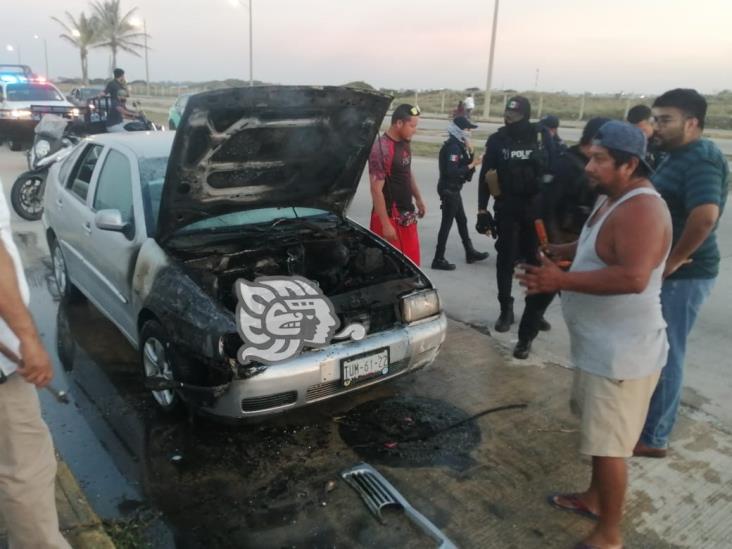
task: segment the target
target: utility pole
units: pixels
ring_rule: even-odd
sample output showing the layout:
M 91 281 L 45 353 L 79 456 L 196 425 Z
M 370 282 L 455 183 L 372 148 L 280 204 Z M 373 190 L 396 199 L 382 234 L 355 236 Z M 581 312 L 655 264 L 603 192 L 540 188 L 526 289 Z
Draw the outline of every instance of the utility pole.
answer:
M 490 112 L 492 77 L 497 27 L 497 23 L 499 7 L 499 0 L 495 0 L 494 8 L 494 12 L 492 26 L 492 31 L 490 47 L 489 60 L 484 109 L 484 118 L 488 119 Z

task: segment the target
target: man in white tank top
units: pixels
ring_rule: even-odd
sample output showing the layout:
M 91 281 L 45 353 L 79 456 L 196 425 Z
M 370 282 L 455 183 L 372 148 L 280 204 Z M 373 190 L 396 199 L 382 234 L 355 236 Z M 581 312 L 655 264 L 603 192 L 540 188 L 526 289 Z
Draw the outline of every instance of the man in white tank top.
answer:
M 572 511 L 597 520 L 595 528 L 578 547 L 609 548 L 623 547 L 620 525 L 627 480 L 626 458 L 631 456 L 643 426 L 650 400 L 669 351 L 660 302 L 662 276 L 672 239 L 671 219 L 668 209 L 647 178 L 651 170 L 645 164 L 646 138 L 638 128 L 619 121 L 610 121 L 601 127 L 595 138 L 586 170 L 591 183 L 601 195 L 577 242 L 564 245 L 551 245 L 545 252 L 554 260 L 573 260 L 569 271 L 563 271 L 544 255 L 540 267 L 524 266 L 525 274 L 517 275 L 528 294 L 561 292 L 563 312 L 570 333 L 572 358 L 575 368 L 572 407 L 581 417 L 580 452 L 592 457 L 592 479 L 588 490 L 578 494 L 557 494 L 549 496 L 549 502 L 560 509 Z

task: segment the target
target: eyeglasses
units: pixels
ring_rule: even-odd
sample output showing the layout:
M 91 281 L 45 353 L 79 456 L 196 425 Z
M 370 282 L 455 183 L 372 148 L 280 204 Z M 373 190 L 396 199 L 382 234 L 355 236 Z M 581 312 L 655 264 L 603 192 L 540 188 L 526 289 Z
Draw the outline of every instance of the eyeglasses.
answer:
M 421 109 L 417 106 L 413 106 L 409 111 L 411 116 L 419 116 L 421 113 Z

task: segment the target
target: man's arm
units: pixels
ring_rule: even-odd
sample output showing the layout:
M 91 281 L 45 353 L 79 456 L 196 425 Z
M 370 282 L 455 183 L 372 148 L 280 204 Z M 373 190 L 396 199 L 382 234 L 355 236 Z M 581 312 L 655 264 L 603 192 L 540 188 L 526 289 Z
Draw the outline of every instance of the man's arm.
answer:
M 517 275 L 529 294 L 550 293 L 563 290 L 596 295 L 612 295 L 640 293 L 647 287 L 652 271 L 665 260 L 664 255 L 670 240 L 670 215 L 656 198 L 642 197 L 619 207 L 605 223 L 601 231 L 601 237 L 604 231 L 610 231 L 611 245 L 614 263 L 605 268 L 592 271 L 576 272 L 563 272 L 554 263 L 542 256 L 542 267 L 524 266 L 526 273 Z
M 497 154 L 499 145 L 497 139 L 497 134 L 492 134 L 486 142 L 485 151 L 482 159 L 482 163 L 478 183 L 478 212 L 482 213 L 487 211 L 488 206 L 491 195 L 485 177 L 487 172 L 492 171 L 497 169 Z
M 30 314 L 23 300 L 20 289 L 13 260 L 1 239 L 0 241 L 0 316 L 20 341 L 20 356 L 22 364 L 18 371 L 27 381 L 41 387 L 47 385 L 53 377 L 53 372 L 50 359 L 43 346 Z
M 689 261 L 690 256 L 701 246 L 711 233 L 716 225 L 720 213 L 719 208 L 716 204 L 705 204 L 694 208 L 690 213 L 686 221 L 681 235 L 679 239 L 672 249 L 668 259 L 664 273 L 664 277 L 669 276 L 677 270 L 684 264 Z
M 423 200 L 414 175 L 411 171 L 410 173 L 410 188 L 416 204 L 419 217 L 424 217 L 426 211 L 426 207 Z
M 686 175 L 684 203 L 689 213 L 686 220 L 683 231 L 670 253 L 665 270 L 664 276 L 668 276 L 688 262 L 690 257 L 704 242 L 714 229 L 720 214 L 720 205 L 724 180 L 726 176 L 724 168 L 721 163 L 726 161 L 722 159 L 716 163 L 711 159 L 705 159 L 693 164 Z

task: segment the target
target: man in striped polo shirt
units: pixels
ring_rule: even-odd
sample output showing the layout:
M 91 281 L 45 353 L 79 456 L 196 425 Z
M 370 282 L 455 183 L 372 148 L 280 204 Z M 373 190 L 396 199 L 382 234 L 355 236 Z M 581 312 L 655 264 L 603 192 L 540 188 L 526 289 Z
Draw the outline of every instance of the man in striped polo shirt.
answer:
M 673 89 L 659 96 L 653 104 L 655 135 L 662 150 L 668 152 L 668 156 L 662 161 L 652 179 L 653 184 L 666 201 L 672 216 L 673 230 L 673 246 L 666 264 L 661 296 L 663 314 L 667 324 L 667 334 L 670 348 L 667 361 L 652 399 L 643 431 L 634 452 L 637 456 L 662 458 L 666 456 L 669 436 L 675 423 L 682 392 L 683 370 L 687 339 L 702 304 L 710 294 L 719 270 L 720 255 L 715 233 L 719 217 L 723 211 L 728 191 L 728 165 L 726 159 L 714 143 L 702 137 L 707 107 L 706 101 L 697 91 L 690 89 Z

